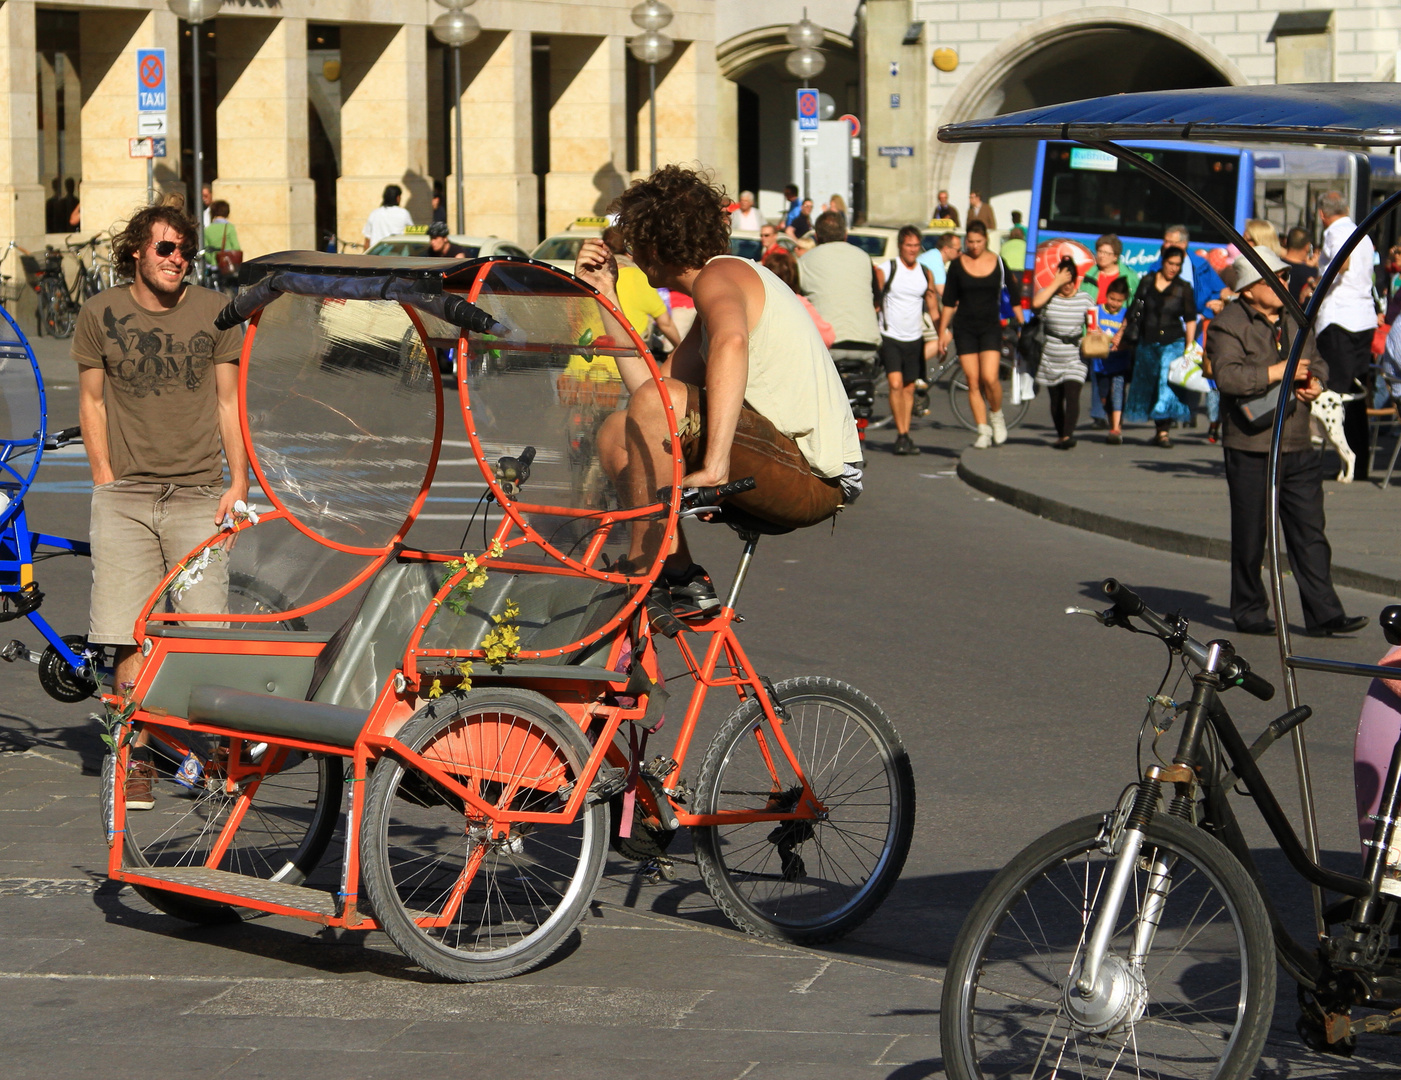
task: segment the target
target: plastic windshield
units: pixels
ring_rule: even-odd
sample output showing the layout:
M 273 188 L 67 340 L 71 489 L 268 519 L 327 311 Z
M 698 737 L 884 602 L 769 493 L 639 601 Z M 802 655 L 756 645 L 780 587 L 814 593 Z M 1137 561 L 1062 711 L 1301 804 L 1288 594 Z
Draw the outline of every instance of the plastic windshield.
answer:
M 0 404 L 0 526 L 6 524 L 16 511 L 39 466 L 45 432 L 45 413 L 43 383 L 38 367 L 27 341 L 7 312 L 0 310 Z

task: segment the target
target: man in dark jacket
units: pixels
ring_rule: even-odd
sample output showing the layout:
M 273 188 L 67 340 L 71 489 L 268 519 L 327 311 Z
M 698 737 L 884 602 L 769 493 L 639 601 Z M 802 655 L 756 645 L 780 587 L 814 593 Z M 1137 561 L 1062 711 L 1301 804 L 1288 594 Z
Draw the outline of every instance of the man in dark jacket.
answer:
M 1231 613 L 1239 632 L 1254 634 L 1274 633 L 1275 625 L 1269 618 L 1269 600 L 1260 576 L 1267 530 L 1267 474 L 1273 415 L 1264 403 L 1251 403 L 1283 379 L 1286 359 L 1297 328 L 1270 284 L 1243 255 L 1234 262 L 1239 298 L 1229 303 L 1212 323 L 1206 349 L 1222 399 L 1223 441 L 1231 510 Z M 1279 393 L 1279 406 L 1289 410 L 1283 427 L 1280 460 L 1280 520 L 1291 566 L 1301 597 L 1306 633 L 1315 636 L 1357 632 L 1368 623 L 1367 616 L 1347 617 L 1331 583 L 1331 550 L 1325 535 L 1321 453 L 1311 445 L 1309 429 L 1310 404 L 1322 390 L 1328 374 L 1311 331 L 1304 346 L 1291 397 Z M 1270 269 L 1287 282 L 1288 266 L 1271 251 L 1256 248 Z

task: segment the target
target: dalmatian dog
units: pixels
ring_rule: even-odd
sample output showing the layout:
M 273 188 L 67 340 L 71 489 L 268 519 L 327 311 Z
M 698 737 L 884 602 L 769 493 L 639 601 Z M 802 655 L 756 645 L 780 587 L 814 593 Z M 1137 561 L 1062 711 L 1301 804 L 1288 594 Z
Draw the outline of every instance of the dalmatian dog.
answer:
M 1355 454 L 1349 446 L 1344 435 L 1343 426 L 1344 407 L 1346 403 L 1360 399 L 1365 395 L 1361 393 L 1343 394 L 1325 389 L 1311 404 L 1311 418 L 1323 432 L 1321 439 L 1315 430 L 1313 437 L 1314 444 L 1321 446 L 1325 443 L 1331 443 L 1341 457 L 1342 469 L 1336 479 L 1343 483 L 1352 483 L 1355 465 Z

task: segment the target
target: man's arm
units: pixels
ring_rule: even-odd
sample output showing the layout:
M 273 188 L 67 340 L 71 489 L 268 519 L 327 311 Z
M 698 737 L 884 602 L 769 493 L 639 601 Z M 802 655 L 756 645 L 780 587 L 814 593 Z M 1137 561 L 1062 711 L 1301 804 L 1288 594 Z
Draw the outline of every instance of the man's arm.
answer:
M 79 415 L 82 437 L 91 469 L 94 485 L 110 483 L 117 479 L 111 466 L 108 437 L 107 414 L 104 393 L 106 376 L 104 367 L 81 366 L 79 370 Z
M 215 514 L 215 526 L 221 525 L 226 519 L 230 521 L 235 502 L 247 500 L 249 485 L 248 473 L 249 463 L 243 440 L 238 407 L 238 364 L 219 363 L 214 365 L 219 424 L 224 453 L 231 477 L 230 488 L 222 495 Z
M 656 323 L 664 338 L 670 342 L 674 348 L 679 346 L 681 342 L 681 336 L 669 312 L 664 309 L 655 316 Z
M 754 271 L 731 260 L 724 260 L 717 263 L 696 279 L 694 296 L 698 318 L 703 320 L 709 344 L 705 368 L 706 410 L 706 455 L 701 467 L 683 479 L 685 486 L 712 486 L 728 482 L 731 449 L 746 390 L 749 366 L 748 345 L 750 321 L 742 274 L 750 274 L 756 277 L 755 285 L 763 289 Z
M 933 325 L 937 326 L 940 312 L 939 306 L 942 290 L 935 281 L 932 272 L 926 267 L 921 267 L 926 277 L 927 287 L 925 295 L 925 302 L 926 310 Z

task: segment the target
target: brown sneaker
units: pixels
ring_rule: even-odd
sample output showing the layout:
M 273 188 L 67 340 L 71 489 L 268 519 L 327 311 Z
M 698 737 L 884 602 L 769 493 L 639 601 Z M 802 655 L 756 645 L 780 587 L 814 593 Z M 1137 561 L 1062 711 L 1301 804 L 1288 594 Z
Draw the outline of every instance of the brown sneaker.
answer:
M 154 793 L 155 783 L 159 778 L 157 771 L 151 763 L 144 761 L 133 761 L 129 767 L 125 788 L 125 803 L 127 811 L 153 809 L 155 801 Z

